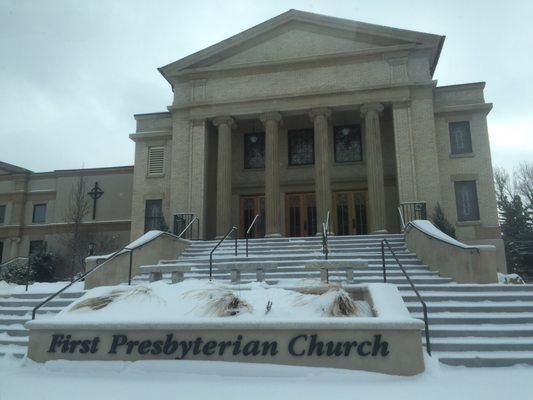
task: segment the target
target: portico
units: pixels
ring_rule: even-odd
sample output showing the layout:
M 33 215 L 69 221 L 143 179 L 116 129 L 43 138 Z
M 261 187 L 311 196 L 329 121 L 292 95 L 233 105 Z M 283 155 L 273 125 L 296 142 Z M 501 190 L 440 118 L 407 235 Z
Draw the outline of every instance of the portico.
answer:
M 333 188 L 364 193 L 364 201 L 360 208 L 358 218 L 364 220 L 365 228 L 361 227 L 357 233 L 387 232 L 382 136 L 388 141 L 387 156 L 394 158 L 394 141 L 389 120 L 387 132 L 381 134 L 380 119 L 385 109 L 383 104 L 374 102 L 348 107 L 320 107 L 299 111 L 289 110 L 271 111 L 254 115 L 231 115 L 219 116 L 212 119 L 217 139 L 217 186 L 216 228 L 217 236 L 223 236 L 232 225 L 245 230 L 253 218 L 259 213 L 265 228 L 254 236 L 304 236 L 316 233 L 329 212 L 331 220 L 331 229 L 351 232 L 337 225 L 357 225 L 349 217 L 348 204 L 342 205 L 343 196 L 334 196 Z M 291 165 L 290 135 L 308 129 L 312 134 L 307 151 L 311 151 L 309 162 Z M 387 178 L 393 198 L 397 192 L 394 161 L 388 164 Z M 307 199 L 302 215 L 294 215 L 296 207 L 289 204 L 299 193 L 303 193 Z M 264 198 L 264 207 L 259 200 L 249 207 L 240 200 L 236 216 L 235 198 Z M 343 127 L 350 135 L 350 128 L 355 136 L 350 141 L 342 142 L 334 132 Z M 265 136 L 255 145 L 251 151 L 246 147 L 246 135 Z M 298 223 L 303 218 L 304 229 L 290 229 L 291 224 Z M 255 157 L 256 164 L 250 166 L 245 157 Z M 342 150 L 344 159 L 337 159 L 337 152 Z M 228 166 L 233 166 L 233 171 L 229 173 Z M 394 221 L 390 221 L 389 226 L 395 226 Z M 304 141 L 297 146 L 306 146 Z M 228 187 L 233 193 L 233 197 L 229 194 Z

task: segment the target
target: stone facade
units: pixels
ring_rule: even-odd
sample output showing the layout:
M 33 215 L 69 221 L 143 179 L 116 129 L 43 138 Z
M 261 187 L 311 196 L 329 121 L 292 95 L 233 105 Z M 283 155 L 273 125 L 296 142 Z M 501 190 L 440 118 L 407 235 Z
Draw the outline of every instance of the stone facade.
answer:
M 87 192 L 91 190 L 97 181 L 104 193 L 97 201 L 96 215 L 93 220 L 93 201 L 87 196 L 89 208 L 80 229 L 98 238 L 104 237 L 113 251 L 129 242 L 131 217 L 131 201 L 133 166 L 74 170 L 61 170 L 37 173 L 5 163 L 0 163 L 0 206 L 5 210 L 3 220 L 0 219 L 0 231 L 1 261 L 5 262 L 15 257 L 28 257 L 31 243 L 42 241 L 47 249 L 61 254 L 65 252 L 64 237 L 72 232 L 72 224 L 67 221 L 66 212 L 72 203 L 71 192 L 83 175 Z M 44 218 L 36 221 L 34 217 L 34 205 L 44 205 Z M 96 252 L 104 250 L 95 247 Z
M 449 220 L 456 223 L 459 240 L 500 244 L 486 117 L 492 106 L 483 97 L 483 83 L 439 87 L 432 78 L 444 40 L 443 36 L 397 29 L 291 10 L 246 31 L 159 69 L 172 88 L 174 97 L 166 113 L 136 115 L 137 131 L 129 136 L 136 142 L 132 219 L 132 238 L 142 234 L 146 199 L 162 199 L 164 219 L 171 222 L 175 213 L 192 213 L 200 218 L 202 238 L 221 237 L 233 224 L 243 231 L 243 197 L 264 196 L 265 235 L 287 235 L 290 216 L 289 194 L 313 194 L 317 230 L 330 210 L 333 218 L 332 229 L 339 231 L 339 199 L 343 193 L 363 193 L 366 199 L 364 210 L 368 233 L 382 231 L 399 232 L 398 204 L 409 202 L 426 202 L 429 212 L 440 202 Z M 363 159 L 341 164 L 334 157 L 334 128 L 340 125 L 358 125 L 362 132 Z M 314 164 L 294 166 L 288 164 L 288 132 L 294 129 L 312 129 L 314 133 Z M 454 181 L 476 181 L 479 220 L 458 222 Z M 251 132 L 265 132 L 264 168 L 248 169 L 244 167 L 244 136 Z M 469 154 L 451 155 L 449 123 L 453 121 L 469 121 L 473 151 Z M 150 146 L 165 146 L 164 174 L 154 177 L 146 170 L 147 151 Z

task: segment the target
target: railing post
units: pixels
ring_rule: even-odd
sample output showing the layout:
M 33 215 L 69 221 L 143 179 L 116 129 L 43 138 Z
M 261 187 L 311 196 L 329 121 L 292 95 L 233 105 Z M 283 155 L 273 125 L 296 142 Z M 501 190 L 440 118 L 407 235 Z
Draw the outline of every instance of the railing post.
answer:
M 234 253 L 236 257 L 238 255 L 238 251 L 237 246 L 238 248 L 238 230 L 239 229 L 235 230 L 235 251 Z
M 30 268 L 31 264 L 30 262 L 31 256 L 28 257 L 27 265 L 26 278 L 26 282 L 25 291 L 27 292 L 28 290 L 30 274 Z
M 209 279 L 211 282 L 212 278 L 212 253 L 210 253 L 209 268 Z
M 132 267 L 132 265 L 133 257 L 132 259 L 133 250 L 130 250 L 129 253 L 129 267 L 128 282 L 128 286 L 131 286 Z
M 425 302 L 422 302 L 424 318 L 425 328 L 426 344 L 426 348 L 427 352 L 431 357 L 431 347 L 430 343 L 429 326 L 428 320 L 427 309 Z
M 248 240 L 249 236 L 247 231 L 245 235 L 246 251 L 246 257 L 248 257 Z
M 387 282 L 386 275 L 386 271 L 385 256 L 384 245 L 385 239 L 383 239 L 381 243 L 382 262 L 383 272 L 383 280 L 385 284 Z

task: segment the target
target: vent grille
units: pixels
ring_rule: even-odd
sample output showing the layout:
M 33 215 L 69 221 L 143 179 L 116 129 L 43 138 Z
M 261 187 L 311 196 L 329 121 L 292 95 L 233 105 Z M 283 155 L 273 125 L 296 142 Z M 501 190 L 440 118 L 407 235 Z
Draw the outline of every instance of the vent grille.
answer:
M 148 175 L 160 175 L 164 173 L 164 147 L 150 147 L 148 153 Z

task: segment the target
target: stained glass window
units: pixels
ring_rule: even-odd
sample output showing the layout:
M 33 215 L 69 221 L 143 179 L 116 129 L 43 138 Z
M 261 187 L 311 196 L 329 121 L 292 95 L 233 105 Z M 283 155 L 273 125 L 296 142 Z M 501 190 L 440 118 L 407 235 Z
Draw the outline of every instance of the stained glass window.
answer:
M 472 153 L 472 145 L 471 138 L 470 125 L 468 121 L 461 121 L 459 122 L 453 122 L 449 123 L 449 127 L 451 147 L 451 154 L 459 154 Z
M 335 162 L 341 163 L 348 162 L 361 161 L 362 159 L 361 130 L 359 125 L 350 125 L 348 126 L 338 126 L 334 127 L 334 144 Z
M 476 181 L 457 181 L 454 183 L 455 187 L 455 192 L 456 202 L 458 221 L 476 221 L 480 219 L 476 186 Z
M 259 133 L 249 133 L 244 135 L 244 169 L 265 168 L 265 135 L 264 131 Z
M 302 129 L 300 130 L 292 130 L 288 131 L 288 149 L 289 165 L 308 165 L 314 163 L 314 146 L 313 129 Z

